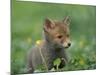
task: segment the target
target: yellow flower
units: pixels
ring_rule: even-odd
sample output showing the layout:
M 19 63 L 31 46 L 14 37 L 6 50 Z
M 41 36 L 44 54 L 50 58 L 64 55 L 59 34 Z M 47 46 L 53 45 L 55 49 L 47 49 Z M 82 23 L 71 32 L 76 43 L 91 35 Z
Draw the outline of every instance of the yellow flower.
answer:
M 79 63 L 82 65 L 86 64 L 85 63 L 84 60 L 80 59 Z
M 37 40 L 36 43 L 36 45 L 40 45 L 42 41 L 43 40 Z
M 84 41 L 80 41 L 79 44 L 80 48 L 83 48 L 84 46 Z
M 27 39 L 28 43 L 32 43 L 32 40 L 29 36 Z
M 84 47 L 86 43 L 86 39 L 83 37 L 82 37 L 79 43 L 80 48 L 83 48 Z

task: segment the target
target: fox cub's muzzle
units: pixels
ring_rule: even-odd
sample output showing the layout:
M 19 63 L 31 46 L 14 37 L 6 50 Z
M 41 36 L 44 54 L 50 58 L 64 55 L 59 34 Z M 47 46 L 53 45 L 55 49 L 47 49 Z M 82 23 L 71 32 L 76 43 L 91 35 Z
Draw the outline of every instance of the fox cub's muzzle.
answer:
M 64 42 L 63 45 L 64 48 L 69 48 L 71 46 L 71 42 Z

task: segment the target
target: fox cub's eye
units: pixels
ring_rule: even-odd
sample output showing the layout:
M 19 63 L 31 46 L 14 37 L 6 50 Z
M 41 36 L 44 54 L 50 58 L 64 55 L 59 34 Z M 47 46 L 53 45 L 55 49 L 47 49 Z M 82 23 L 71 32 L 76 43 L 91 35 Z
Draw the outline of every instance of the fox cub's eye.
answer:
M 69 37 L 69 34 L 67 34 L 67 37 Z
M 56 36 L 60 39 L 64 36 L 61 35 Z

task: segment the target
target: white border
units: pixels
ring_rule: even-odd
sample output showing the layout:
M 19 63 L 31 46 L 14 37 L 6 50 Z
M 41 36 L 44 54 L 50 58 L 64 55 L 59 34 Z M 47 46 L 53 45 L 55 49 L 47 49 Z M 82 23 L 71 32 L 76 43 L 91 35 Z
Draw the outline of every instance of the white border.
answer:
M 40 2 L 44 2 L 57 3 L 62 3 L 73 4 L 77 4 L 90 5 L 96 5 L 96 0 L 17 0 L 20 1 L 33 1 Z
M 0 0 L 0 75 L 8 75 L 10 71 L 10 0 Z M 51 2 L 62 3 L 68 3 L 77 4 L 96 5 L 97 7 L 97 13 L 95 14 L 97 14 L 96 18 L 97 16 L 96 20 L 97 18 L 96 33 L 97 31 L 96 36 L 96 41 L 97 39 L 96 44 L 96 52 L 97 56 L 96 54 L 97 59 L 96 64 L 96 70 L 92 70 L 80 71 L 76 71 L 62 72 L 58 73 L 60 72 L 54 73 L 56 72 L 50 73 L 41 73 L 41 74 L 42 75 L 99 75 L 100 65 L 100 47 L 99 49 L 100 43 L 100 7 L 99 0 L 98 1 L 97 3 L 97 0 L 54 0 L 56 1 L 50 0 L 33 0 L 36 1 L 44 1 L 49 2 L 53 1 Z M 34 74 L 35 75 L 40 75 L 40 74 Z
M 9 74 L 10 70 L 10 1 L 8 0 L 0 0 L 0 75 L 5 75 Z

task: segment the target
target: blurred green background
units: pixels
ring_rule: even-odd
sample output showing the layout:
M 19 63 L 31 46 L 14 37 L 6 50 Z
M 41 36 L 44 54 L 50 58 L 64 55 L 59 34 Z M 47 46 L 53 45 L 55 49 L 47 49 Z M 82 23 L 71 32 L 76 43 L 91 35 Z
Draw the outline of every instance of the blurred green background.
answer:
M 48 17 L 52 19 L 62 20 L 65 16 L 70 16 L 71 20 L 70 30 L 71 36 L 72 46 L 67 50 L 66 51 L 68 58 L 68 64 L 64 69 L 64 70 L 69 71 L 76 70 L 80 70 L 95 69 L 96 67 L 96 6 L 81 5 L 65 4 L 44 3 L 36 2 L 31 2 L 19 1 L 11 0 L 11 73 L 13 74 L 22 73 L 26 71 L 26 56 L 28 51 L 35 45 L 36 41 L 42 39 L 43 24 L 46 17 Z

